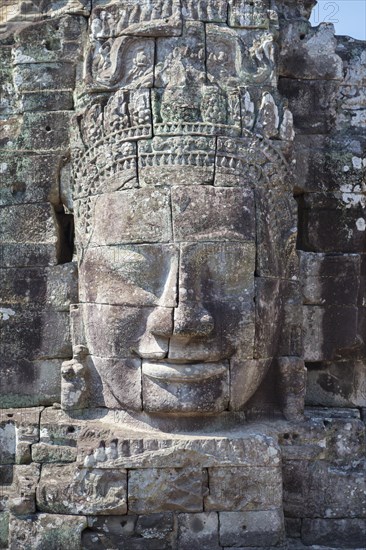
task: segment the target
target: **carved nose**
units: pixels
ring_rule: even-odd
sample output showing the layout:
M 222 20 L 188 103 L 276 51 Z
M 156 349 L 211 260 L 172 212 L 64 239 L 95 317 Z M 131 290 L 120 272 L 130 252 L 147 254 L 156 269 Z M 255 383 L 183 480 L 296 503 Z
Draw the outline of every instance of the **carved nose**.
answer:
M 214 322 L 212 317 L 208 311 L 201 305 L 197 304 L 188 304 L 186 303 L 179 306 L 174 313 L 174 335 L 195 337 L 194 336 L 200 337 L 207 336 L 214 330 Z

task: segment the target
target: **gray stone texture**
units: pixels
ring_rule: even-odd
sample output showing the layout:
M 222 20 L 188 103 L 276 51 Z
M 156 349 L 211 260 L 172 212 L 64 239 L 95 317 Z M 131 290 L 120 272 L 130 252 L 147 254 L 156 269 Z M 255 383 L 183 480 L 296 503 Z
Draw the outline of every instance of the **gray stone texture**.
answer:
M 365 42 L 335 36 L 332 24 L 309 25 L 314 0 L 272 0 L 6 0 L 0 8 L 0 547 L 9 550 L 105 549 L 158 550 L 360 549 L 365 546 L 366 274 L 365 245 L 366 169 Z

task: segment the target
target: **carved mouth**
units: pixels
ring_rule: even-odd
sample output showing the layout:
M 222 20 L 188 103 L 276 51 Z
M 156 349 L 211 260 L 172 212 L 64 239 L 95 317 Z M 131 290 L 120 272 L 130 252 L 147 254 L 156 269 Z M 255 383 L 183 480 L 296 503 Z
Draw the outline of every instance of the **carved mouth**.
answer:
M 151 378 L 167 382 L 196 382 L 218 376 L 228 371 L 228 362 L 188 364 L 169 363 L 144 361 L 142 365 L 142 373 Z

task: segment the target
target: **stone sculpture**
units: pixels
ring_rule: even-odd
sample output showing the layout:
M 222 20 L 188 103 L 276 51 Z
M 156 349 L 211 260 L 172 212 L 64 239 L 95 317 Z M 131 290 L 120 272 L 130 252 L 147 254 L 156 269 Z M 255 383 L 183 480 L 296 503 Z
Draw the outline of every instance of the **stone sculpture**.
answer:
M 290 153 L 293 136 L 292 115 L 277 93 L 275 49 L 278 21 L 265 5 L 257 14 L 261 22 L 234 19 L 231 25 L 208 3 L 206 25 L 191 13 L 191 5 L 180 11 L 178 3 L 124 2 L 97 9 L 93 12 L 85 70 L 83 106 L 76 118 L 80 134 L 74 137 L 73 156 L 74 203 L 79 271 L 80 304 L 72 309 L 74 345 L 88 346 L 91 405 L 138 411 L 189 414 L 242 410 L 261 384 L 272 362 L 282 355 L 299 357 L 293 365 L 300 380 L 303 375 L 300 322 L 289 305 L 298 291 L 298 269 L 296 261 L 296 206 L 292 194 L 291 171 L 286 160 Z M 297 414 L 301 411 L 301 394 Z
M 335 36 L 331 24 L 312 28 L 308 21 L 314 0 L 26 0 L 6 0 L 0 12 L 0 284 L 2 291 L 0 317 L 0 548 L 15 550 L 231 550 L 363 549 L 366 528 L 365 443 L 365 228 L 364 43 Z

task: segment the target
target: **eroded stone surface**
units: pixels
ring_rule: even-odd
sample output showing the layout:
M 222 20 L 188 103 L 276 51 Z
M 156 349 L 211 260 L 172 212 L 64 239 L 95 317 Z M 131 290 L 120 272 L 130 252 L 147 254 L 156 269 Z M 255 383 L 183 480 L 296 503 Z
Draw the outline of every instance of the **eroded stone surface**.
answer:
M 287 515 L 289 547 L 358 548 L 364 532 L 364 427 L 359 411 L 347 407 L 365 408 L 365 150 L 365 44 L 347 37 L 336 38 L 329 23 L 312 29 L 308 21 L 314 1 L 220 0 L 117 0 L 49 0 L 18 3 L 8 0 L 0 12 L 0 198 L 1 364 L 0 405 L 8 408 L 0 415 L 0 547 L 15 549 L 116 548 L 163 550 L 238 548 L 285 548 L 283 508 Z M 306 403 L 319 407 L 303 411 L 306 380 Z M 261 419 L 244 425 L 245 417 Z M 284 475 L 284 505 L 280 489 Z

